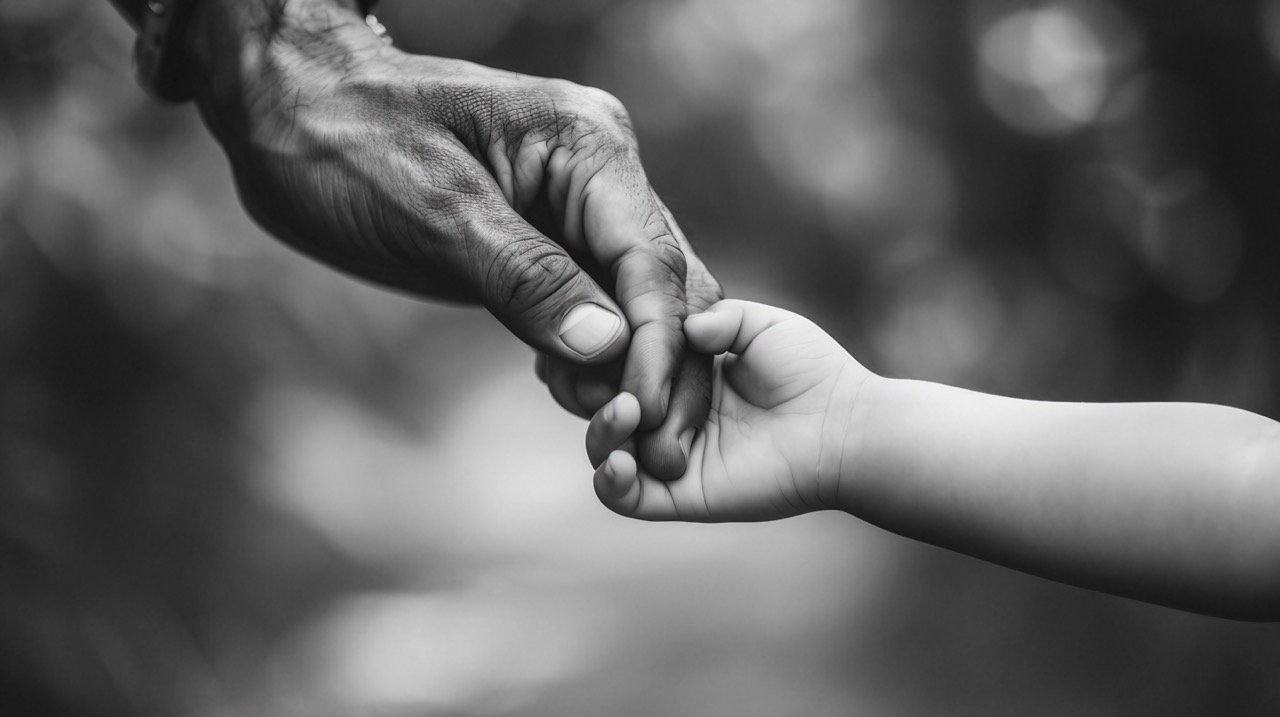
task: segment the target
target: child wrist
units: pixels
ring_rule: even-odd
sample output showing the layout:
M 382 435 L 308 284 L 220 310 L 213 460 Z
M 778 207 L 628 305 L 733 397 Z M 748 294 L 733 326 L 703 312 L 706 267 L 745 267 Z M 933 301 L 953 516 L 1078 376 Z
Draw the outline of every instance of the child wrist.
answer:
M 835 510 L 851 513 L 858 509 L 859 497 L 870 473 L 869 446 L 869 436 L 881 420 L 878 409 L 884 403 L 884 394 L 892 391 L 893 381 L 861 368 L 863 376 L 852 390 L 851 396 L 840 409 L 844 425 L 837 446 L 835 499 L 829 507 Z
M 887 380 L 855 364 L 853 370 L 842 371 L 842 380 L 837 381 L 826 422 L 828 434 L 824 439 L 827 454 L 820 462 L 820 482 L 826 487 L 822 494 L 829 497 L 826 508 L 850 512 L 857 501 L 858 485 L 865 472 L 866 437 L 870 426 L 874 425 L 875 408 Z

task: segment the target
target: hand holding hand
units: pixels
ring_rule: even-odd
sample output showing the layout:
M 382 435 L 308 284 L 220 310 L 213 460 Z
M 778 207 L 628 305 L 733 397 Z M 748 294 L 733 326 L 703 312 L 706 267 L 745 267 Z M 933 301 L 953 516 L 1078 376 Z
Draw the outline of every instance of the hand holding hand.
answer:
M 594 481 L 597 494 L 606 506 L 623 515 L 649 520 L 678 520 L 708 522 L 768 520 L 839 506 L 839 475 L 846 444 L 846 434 L 861 387 L 872 375 L 827 334 L 805 318 L 781 309 L 746 301 L 726 300 L 715 304 L 709 312 L 687 318 L 685 333 L 692 349 L 717 355 L 712 373 L 712 404 L 706 423 L 691 441 L 688 472 L 675 481 L 663 483 L 636 466 L 631 436 L 639 422 L 639 408 L 633 396 L 622 393 L 598 412 L 588 427 L 587 452 L 596 470 Z
M 584 366 L 618 365 L 622 388 L 639 398 L 645 429 L 658 429 L 645 445 L 646 465 L 659 474 L 679 475 L 685 462 L 675 437 L 705 416 L 707 393 L 690 387 L 705 384 L 706 364 L 685 359 L 681 325 L 691 295 L 697 311 L 719 298 L 720 291 L 647 181 L 625 109 L 605 92 L 565 82 L 504 72 L 465 62 L 406 54 L 382 43 L 341 0 L 213 0 L 199 5 L 188 43 L 207 76 L 198 100 L 204 117 L 228 153 L 244 205 L 259 223 L 285 242 L 344 271 L 422 296 L 481 302 L 515 334 L 551 359 L 553 393 L 561 404 L 588 415 L 606 398 Z M 683 386 L 669 412 L 673 383 Z

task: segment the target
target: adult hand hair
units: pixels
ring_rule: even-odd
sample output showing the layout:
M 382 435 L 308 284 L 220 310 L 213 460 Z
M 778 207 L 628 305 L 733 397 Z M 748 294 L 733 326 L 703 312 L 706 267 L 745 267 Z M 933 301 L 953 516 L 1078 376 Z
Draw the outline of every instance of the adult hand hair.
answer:
M 587 417 L 622 389 L 638 397 L 645 430 L 638 455 L 653 475 L 674 478 L 685 471 L 679 436 L 705 418 L 709 397 L 707 359 L 685 356 L 682 320 L 719 300 L 721 292 L 646 179 L 627 113 L 617 100 L 603 91 L 447 59 L 407 54 L 381 42 L 348 0 L 207 0 L 199 5 L 186 38 L 201 78 L 197 100 L 203 116 L 229 156 L 243 203 L 254 219 L 284 242 L 345 272 L 424 297 L 482 303 L 517 336 L 545 356 L 539 372 L 563 407 Z

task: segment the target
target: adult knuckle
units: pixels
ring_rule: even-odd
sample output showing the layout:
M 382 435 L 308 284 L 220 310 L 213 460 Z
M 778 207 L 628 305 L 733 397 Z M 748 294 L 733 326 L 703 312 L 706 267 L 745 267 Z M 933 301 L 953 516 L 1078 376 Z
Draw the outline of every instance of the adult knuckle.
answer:
M 604 90 L 563 80 L 549 80 L 546 89 L 567 131 L 561 134 L 570 134 L 576 139 L 589 139 L 596 145 L 629 145 L 634 143 L 634 134 L 629 116 L 623 104 L 616 96 Z
M 532 237 L 509 242 L 502 247 L 491 264 L 485 284 L 490 288 L 490 296 L 496 308 L 511 314 L 522 314 L 550 309 L 549 301 L 571 282 L 576 273 L 576 266 L 568 256 L 540 239 Z
M 616 121 L 623 121 L 629 123 L 629 115 L 623 102 L 616 96 L 610 92 L 596 87 L 583 87 L 584 92 L 593 106 L 604 115 Z
M 688 265 L 687 258 L 682 250 L 671 234 L 667 233 L 659 236 L 651 242 L 652 250 L 656 259 L 669 273 L 674 279 L 678 280 L 680 286 L 684 285 L 687 275 Z
M 605 90 L 594 90 L 598 93 L 597 98 L 598 113 L 602 117 L 602 121 L 610 128 L 611 133 L 619 143 L 629 147 L 634 147 L 636 143 L 636 137 L 631 118 L 624 104 L 615 96 Z
M 683 252 L 672 238 L 660 236 L 652 240 L 630 248 L 619 258 L 618 271 L 626 271 L 632 284 L 635 297 L 683 297 L 688 262 Z M 621 269 L 629 264 L 631 269 Z
M 543 91 L 523 79 L 495 76 L 482 68 L 478 70 L 459 70 L 456 77 L 426 83 L 418 89 L 419 103 L 427 116 L 447 129 L 467 146 L 483 145 L 498 139 L 511 140 L 544 123 L 553 112 L 553 106 Z

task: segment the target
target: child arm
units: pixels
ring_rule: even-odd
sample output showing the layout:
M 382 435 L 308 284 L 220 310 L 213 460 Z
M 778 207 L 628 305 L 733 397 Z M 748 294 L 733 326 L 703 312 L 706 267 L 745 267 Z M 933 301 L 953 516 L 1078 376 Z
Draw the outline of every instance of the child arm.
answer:
M 662 482 L 638 470 L 632 455 L 640 411 L 633 396 L 619 395 L 593 418 L 586 440 L 599 498 L 616 513 L 651 520 L 768 520 L 821 509 L 841 509 L 895 533 L 1062 582 L 1194 611 L 1239 618 L 1280 620 L 1280 423 L 1224 406 L 1180 403 L 1104 404 L 1037 402 L 994 396 L 927 382 L 885 379 L 866 370 L 818 327 L 788 311 L 749 302 L 723 301 L 685 324 L 690 346 L 707 353 L 729 352 L 715 361 L 711 415 L 689 447 L 689 471 L 677 481 Z
M 1051 579 L 1195 611 L 1247 619 L 1280 619 L 1280 424 L 1257 415 L 1221 406 L 1182 403 L 1100 404 L 1034 402 L 993 396 L 925 382 L 875 378 L 861 389 L 841 469 L 840 507 L 887 530 Z

